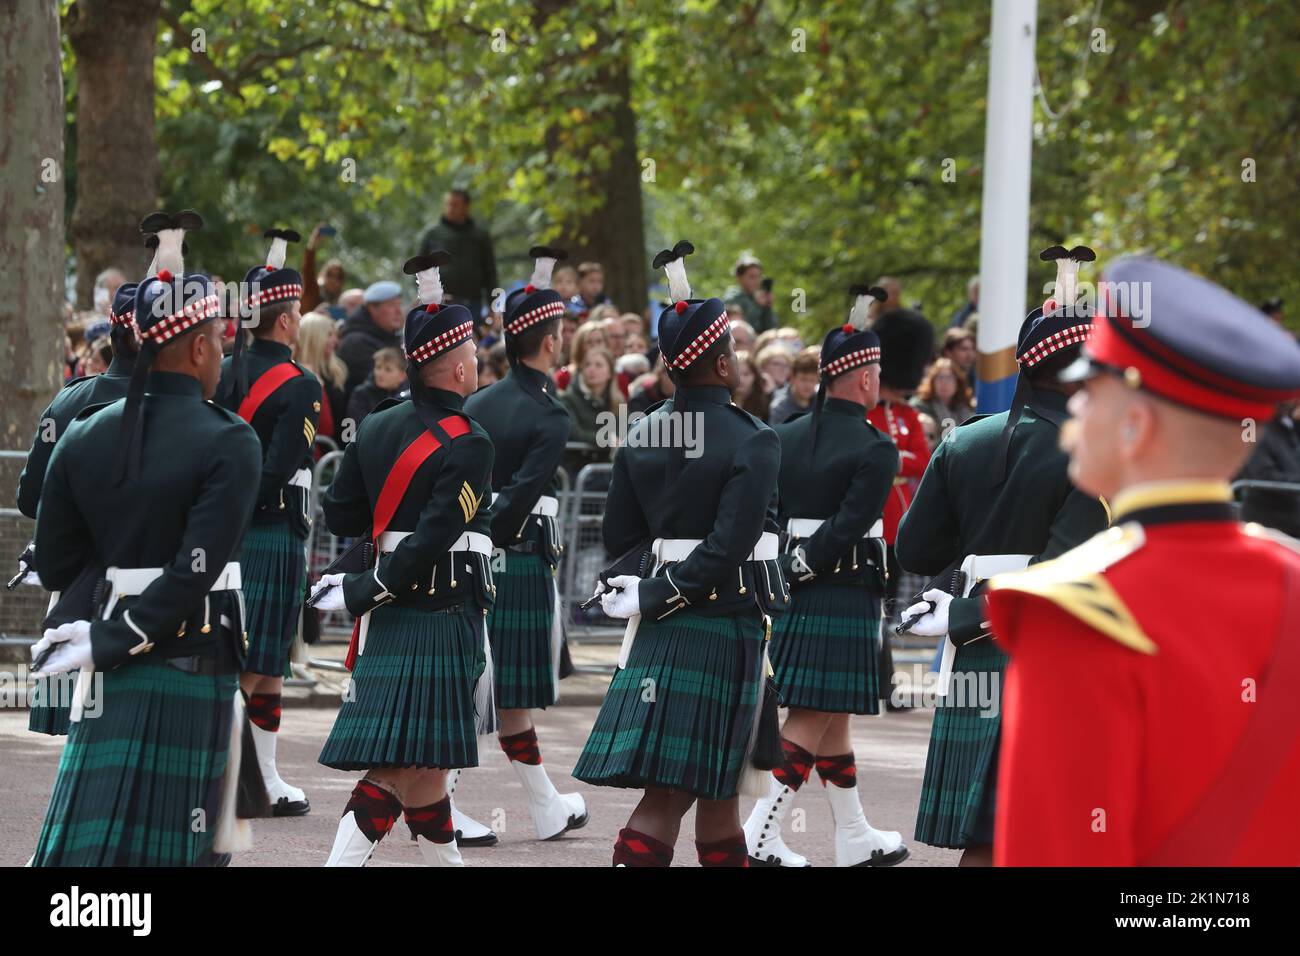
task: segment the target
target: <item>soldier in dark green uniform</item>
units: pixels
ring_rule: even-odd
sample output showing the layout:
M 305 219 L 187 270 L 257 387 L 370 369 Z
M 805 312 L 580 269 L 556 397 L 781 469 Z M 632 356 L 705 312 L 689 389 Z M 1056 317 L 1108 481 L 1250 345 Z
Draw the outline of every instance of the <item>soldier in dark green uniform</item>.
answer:
M 104 374 L 80 378 L 68 383 L 55 397 L 41 417 L 31 449 L 19 480 L 17 506 L 25 516 L 35 519 L 47 466 L 56 443 L 76 417 L 86 408 L 102 408 L 126 395 L 139 350 L 139 344 L 133 316 L 136 283 L 125 283 L 117 289 L 110 313 L 110 342 L 114 357 Z M 29 729 L 35 732 L 64 736 L 68 731 L 72 681 L 66 676 L 54 681 L 38 681 L 33 689 L 29 713 Z M 20 566 L 26 572 L 23 581 L 40 585 L 39 576 L 26 568 L 27 561 L 20 557 Z
M 544 768 L 530 710 L 549 706 L 558 700 L 564 637 L 555 572 L 560 553 L 555 476 L 571 429 L 568 413 L 555 397 L 550 373 L 560 356 L 564 300 L 549 285 L 555 262 L 566 258 L 565 251 L 538 246 L 529 251 L 538 261 L 529 283 L 509 296 L 505 304 L 504 338 L 511 369 L 503 379 L 467 399 L 466 411 L 486 429 L 494 444 L 492 538 L 502 558 L 494 570 L 498 592 L 489 623 L 500 724 L 500 743 L 525 790 L 538 839 L 547 840 L 585 825 L 589 817 L 581 794 L 559 794 Z M 457 838 L 465 845 L 495 843 L 491 829 L 456 811 Z
M 1076 304 L 1075 281 L 1079 262 L 1094 259 L 1091 250 L 1081 246 L 1069 251 L 1057 246 L 1043 252 L 1042 258 L 1058 260 L 1057 296 L 1030 314 L 1023 325 L 1015 353 L 1021 369 L 1011 410 L 974 418 L 952 431 L 935 452 L 900 528 L 896 545 L 899 564 L 910 572 L 933 577 L 960 567 L 967 573 L 965 593 L 954 598 L 935 588 L 922 595 L 934 608 L 911 629 L 917 634 L 941 637 L 943 662 L 939 672 L 938 697 L 915 832 L 916 839 L 935 846 L 965 849 L 962 865 L 991 865 L 1002 677 L 1006 657 L 989 636 L 981 594 L 984 581 L 993 574 L 1056 557 L 1107 527 L 1104 504 L 1074 488 L 1067 474 L 1068 457 L 1057 445 L 1069 395 L 1080 386 L 1058 384 L 1056 374 L 1077 358 L 1092 326 L 1092 309 Z M 916 604 L 906 610 L 905 618 L 927 611 L 928 604 Z
M 37 658 L 52 648 L 40 674 L 81 670 L 69 734 L 33 863 L 46 866 L 210 866 L 221 854 L 247 845 L 247 827 L 235 826 L 235 796 L 243 709 L 237 681 L 243 653 L 239 565 L 232 561 L 252 513 L 259 453 L 256 436 L 239 418 L 207 401 L 218 385 L 222 340 L 219 298 L 207 278 L 162 270 L 137 288 L 134 313 L 142 344 L 127 397 L 92 415 L 83 413 L 57 445 L 47 470 L 36 530 L 37 567 L 48 588 L 65 589 L 94 561 L 107 566 L 102 619 L 73 621 L 48 632 L 33 650 Z M 79 705 L 93 701 L 99 715 L 82 720 Z M 111 507 L 104 507 L 106 480 L 116 486 Z M 161 235 L 179 251 L 178 235 Z
M 241 686 L 247 695 L 255 748 L 274 816 L 296 816 L 309 812 L 310 804 L 302 790 L 281 780 L 276 764 L 276 747 L 281 716 L 281 694 L 293 640 L 297 632 L 306 584 L 306 540 L 308 535 L 313 446 L 323 393 L 317 378 L 291 358 L 301 319 L 302 276 L 295 270 L 283 267 L 287 242 L 299 239 L 293 230 L 272 229 L 265 234 L 273 240 L 266 264 L 252 268 L 243 281 L 250 292 L 232 356 L 223 363 L 222 402 L 252 426 L 263 447 L 255 514 L 241 551 L 250 644 Z M 244 329 L 251 330 L 252 343 L 244 349 Z
M 327 866 L 363 866 L 402 812 L 428 866 L 461 866 L 446 784 L 448 770 L 478 765 L 477 736 L 496 730 L 485 619 L 492 602 L 488 503 L 494 449 L 485 431 L 463 412 L 464 397 L 474 392 L 477 382 L 472 315 L 463 305 L 443 305 L 437 267 L 450 258 L 441 250 L 408 260 L 405 271 L 418 277 L 421 303 L 407 315 L 404 336 L 411 400 L 387 400 L 364 420 L 322 502 L 327 526 L 337 535 L 371 537 L 379 557 L 369 570 L 323 576 L 312 596 L 317 608 L 346 609 L 360 618 L 348 660 L 355 663 L 352 682 L 319 760 L 335 770 L 367 770 L 345 807 Z
M 866 820 L 860 801 L 850 734 L 850 715 L 879 713 L 878 644 L 886 558 L 880 516 L 898 470 L 898 452 L 892 440 L 864 419 L 879 398 L 881 347 L 875 332 L 865 331 L 870 301 L 885 299 L 884 290 L 856 284 L 849 292 L 856 297 L 849 322 L 828 332 L 820 352 L 821 384 L 811 411 L 775 428 L 781 441 L 780 514 L 789 536 L 781 564 L 793 596 L 789 612 L 778 619 L 772 635 L 771 656 L 783 703 L 790 708 L 781 739 L 784 762 L 772 772 L 767 794 L 757 802 L 744 827 L 751 864 L 805 867 L 808 860 L 790 850 L 781 839 L 781 824 L 815 764 L 830 802 L 835 826 L 836 861 L 839 866 L 889 866 L 909 855 L 898 831 L 876 831 Z
M 654 408 L 632 428 L 616 454 L 603 524 L 604 545 L 612 556 L 631 555 L 632 572 L 613 575 L 599 593 L 606 614 L 630 621 L 621 659 L 573 776 L 590 783 L 646 791 L 614 845 L 614 865 L 663 866 L 670 864 L 682 817 L 698 799 L 695 829 L 699 859 L 703 866 L 747 866 L 748 860 L 737 808 L 742 784 L 766 792 L 765 774 L 753 769 L 751 758 L 767 666 L 764 646 L 772 614 L 788 606 L 789 598 L 779 567 L 774 501 L 781 448 L 774 431 L 730 401 L 738 373 L 724 304 L 718 298 L 691 299 L 682 258 L 694 250 L 688 241 L 656 255 L 655 267 L 666 266 L 673 305 L 659 319 L 659 346 L 677 387 L 673 398 Z

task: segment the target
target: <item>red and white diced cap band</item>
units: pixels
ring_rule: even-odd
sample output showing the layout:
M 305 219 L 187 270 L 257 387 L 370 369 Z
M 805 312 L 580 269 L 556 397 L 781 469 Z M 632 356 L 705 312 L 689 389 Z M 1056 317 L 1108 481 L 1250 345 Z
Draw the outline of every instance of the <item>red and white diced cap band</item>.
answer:
M 408 359 L 418 364 L 424 362 L 472 337 L 473 322 L 466 322 L 449 329 L 439 334 L 425 343 L 406 353 Z
M 281 301 L 302 298 L 303 287 L 299 284 L 286 284 L 260 291 L 250 296 L 247 303 L 250 308 Z
M 1031 347 L 1019 359 L 1020 364 L 1027 368 L 1031 368 L 1055 352 L 1072 345 L 1087 341 L 1093 332 L 1091 323 L 1069 327 L 1054 333 Z
M 878 346 L 856 350 L 833 360 L 822 366 L 822 373 L 832 377 L 862 365 L 880 361 L 882 351 Z
M 221 311 L 221 298 L 214 293 L 188 304 L 182 311 L 169 316 L 141 330 L 141 337 L 146 340 L 162 344 L 183 333 L 205 319 L 219 315 Z
M 687 368 L 729 330 L 729 320 L 726 312 L 724 312 L 701 333 L 675 358 L 668 363 L 672 367 L 682 370 Z
M 547 303 L 522 314 L 506 326 L 506 330 L 512 334 L 518 334 L 530 327 L 546 320 L 557 317 L 563 314 L 565 310 L 563 302 L 557 301 Z

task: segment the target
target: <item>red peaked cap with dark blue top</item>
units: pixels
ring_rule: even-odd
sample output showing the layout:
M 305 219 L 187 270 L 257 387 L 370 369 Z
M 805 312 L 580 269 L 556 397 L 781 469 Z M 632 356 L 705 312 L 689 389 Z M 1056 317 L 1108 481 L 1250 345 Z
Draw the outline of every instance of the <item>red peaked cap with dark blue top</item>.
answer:
M 417 277 L 418 303 L 407 313 L 404 329 L 404 350 L 409 363 L 417 367 L 473 338 L 474 318 L 467 306 L 456 304 L 442 305 L 443 293 L 439 272 L 439 268 L 452 260 L 451 254 L 441 249 L 435 249 L 428 253 L 412 257 L 404 263 L 403 273 Z
M 715 344 L 730 335 L 726 305 L 718 298 L 697 299 L 690 297 L 691 289 L 685 273 L 685 257 L 696 251 L 689 240 L 681 240 L 670 250 L 662 250 L 653 258 L 653 268 L 664 268 L 669 280 L 669 295 L 673 303 L 660 314 L 658 328 L 658 344 L 666 365 L 670 371 L 682 372 L 690 367 Z

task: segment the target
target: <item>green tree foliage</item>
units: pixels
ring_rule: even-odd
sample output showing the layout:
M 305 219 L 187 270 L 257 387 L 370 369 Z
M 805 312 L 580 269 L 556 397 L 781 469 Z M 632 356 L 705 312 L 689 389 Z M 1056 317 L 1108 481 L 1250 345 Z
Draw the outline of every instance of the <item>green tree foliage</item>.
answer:
M 214 225 L 193 243 L 206 266 L 236 276 L 262 255 L 261 228 L 283 222 L 306 230 L 323 218 L 341 229 L 334 253 L 363 277 L 393 272 L 438 213 L 443 188 L 465 184 L 475 195 L 474 215 L 490 223 L 504 257 L 502 278 L 523 277 L 526 246 L 600 213 L 606 198 L 592 184 L 617 154 L 606 72 L 621 64 L 629 70 L 645 213 L 645 256 L 684 235 L 700 248 L 690 265 L 697 292 L 718 293 L 730 282 L 730 264 L 743 248 L 757 253 L 777 282 L 778 309 L 810 332 L 842 317 L 848 283 L 890 273 L 941 324 L 962 301 L 966 278 L 978 269 L 989 14 L 987 5 L 891 0 L 815 4 L 781 0 L 690 0 L 649 4 L 603 0 L 337 0 L 165 0 L 156 64 L 166 205 L 199 207 Z M 1296 248 L 1300 101 L 1300 8 L 1282 0 L 1197 4 L 1169 0 L 1040 0 L 1037 51 L 1044 96 L 1035 109 L 1030 252 L 1057 241 L 1088 242 L 1105 259 L 1144 248 L 1220 280 L 1253 302 L 1277 293 L 1300 303 L 1300 277 L 1278 266 L 1280 250 Z M 1052 274 L 1034 260 L 1026 304 L 1035 303 Z M 789 292 L 806 289 L 808 312 L 792 314 Z M 1253 160 L 1254 182 L 1242 181 L 1246 160 Z

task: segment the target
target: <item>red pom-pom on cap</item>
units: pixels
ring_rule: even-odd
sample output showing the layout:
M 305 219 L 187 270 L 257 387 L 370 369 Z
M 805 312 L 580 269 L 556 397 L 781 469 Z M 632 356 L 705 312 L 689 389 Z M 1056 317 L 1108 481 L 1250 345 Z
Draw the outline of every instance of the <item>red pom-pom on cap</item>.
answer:
M 856 331 L 851 323 L 845 323 L 842 327 L 842 331 L 846 334 L 851 334 Z
M 272 272 L 276 271 L 276 267 L 270 264 L 266 264 L 265 268 L 268 272 Z
M 429 303 L 426 307 L 426 313 L 434 313 L 439 310 L 439 305 L 436 303 Z
M 1056 300 L 1053 298 L 1049 298 L 1044 302 L 1043 309 L 1044 314 L 1050 313 L 1056 310 L 1057 306 Z
M 677 302 L 674 307 L 677 314 L 684 314 L 688 307 L 688 303 L 684 300 Z
M 167 283 L 173 281 L 173 275 L 168 269 L 163 269 L 159 271 L 157 278 L 162 282 Z
M 524 288 L 524 292 L 527 294 L 531 294 L 537 290 L 533 284 L 529 283 Z

